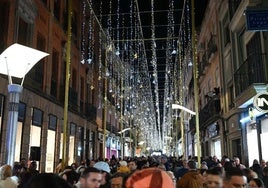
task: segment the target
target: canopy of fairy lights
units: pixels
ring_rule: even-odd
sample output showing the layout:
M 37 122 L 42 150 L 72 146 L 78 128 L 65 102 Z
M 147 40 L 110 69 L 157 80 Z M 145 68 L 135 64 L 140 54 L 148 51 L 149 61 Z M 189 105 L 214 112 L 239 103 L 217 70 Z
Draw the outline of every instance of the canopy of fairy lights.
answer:
M 174 115 L 171 105 L 176 100 L 183 106 L 183 100 L 180 94 L 184 83 L 183 72 L 190 67 L 191 59 L 189 53 L 191 42 L 190 4 L 189 0 L 184 1 L 183 7 L 175 7 L 174 0 L 169 0 L 166 21 L 167 19 L 165 43 L 165 62 L 164 77 L 164 94 L 163 101 L 160 101 L 159 92 L 159 66 L 157 54 L 160 48 L 157 44 L 158 37 L 156 32 L 157 22 L 155 15 L 156 10 L 155 5 L 155 0 L 151 0 L 149 15 L 146 19 L 150 19 L 150 25 L 144 26 L 142 21 L 143 17 L 137 0 L 131 0 L 127 1 L 123 0 L 110 0 L 100 1 L 99 4 L 92 3 L 92 0 L 83 0 L 83 21 L 81 29 L 82 35 L 82 44 L 81 63 L 90 67 L 90 71 L 87 81 L 93 91 L 94 87 L 94 79 L 98 79 L 99 83 L 99 103 L 98 108 L 103 108 L 105 104 L 109 106 L 108 111 L 115 114 L 116 118 L 124 123 L 123 129 L 134 129 L 138 130 L 139 136 L 139 141 L 145 142 L 146 146 L 154 150 L 166 150 L 169 144 L 170 138 L 174 138 Z M 111 99 L 109 103 L 104 103 L 104 96 L 102 91 L 103 77 L 108 79 L 108 87 L 107 92 Z M 175 23 L 174 14 L 175 10 L 180 9 L 180 23 Z M 150 38 L 144 38 L 144 27 L 150 27 Z M 108 50 L 107 66 L 103 62 L 104 56 L 103 50 Z M 98 78 L 94 77 L 93 71 L 98 71 Z M 150 48 L 144 44 L 148 41 L 150 42 Z M 180 31 L 175 34 L 175 29 Z M 95 41 L 97 37 L 99 41 Z

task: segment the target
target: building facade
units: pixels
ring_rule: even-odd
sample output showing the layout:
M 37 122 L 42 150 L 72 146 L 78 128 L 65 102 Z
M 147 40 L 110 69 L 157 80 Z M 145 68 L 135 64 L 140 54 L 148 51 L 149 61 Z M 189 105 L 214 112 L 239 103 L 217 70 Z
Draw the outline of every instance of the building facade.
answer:
M 259 0 L 255 1 L 248 0 L 242 1 L 209 1 L 201 27 L 198 33 L 197 47 L 199 96 L 200 96 L 199 107 L 200 138 L 203 157 L 216 155 L 220 159 L 224 154 L 231 158 L 238 156 L 247 165 L 251 165 L 254 159 L 268 159 L 267 153 L 264 149 L 264 143 L 267 141 L 265 137 L 267 133 L 266 113 L 258 110 L 254 107 L 253 100 L 256 94 L 267 90 L 267 45 L 266 38 L 268 33 L 264 30 L 249 30 L 247 23 L 247 10 L 263 11 L 265 6 L 267 10 L 267 2 Z M 193 117 L 189 122 L 191 135 L 195 135 L 195 118 Z M 196 151 L 191 153 L 196 156 Z M 191 84 L 187 86 L 191 89 Z
M 51 54 L 36 64 L 25 77 L 19 107 L 19 114 L 16 138 L 16 152 L 15 161 L 19 161 L 24 158 L 38 161 L 40 172 L 53 172 L 62 156 L 63 139 L 65 87 L 66 83 L 66 53 L 68 21 L 68 1 L 37 0 L 29 1 L 20 0 L 16 1 L 0 0 L 0 18 L 1 30 L 0 37 L 1 41 L 0 46 L 1 53 L 13 43 L 17 43 L 28 46 Z M 71 58 L 69 80 L 68 115 L 66 141 L 68 160 L 68 165 L 81 162 L 86 159 L 109 158 L 114 154 L 116 158 L 122 155 L 122 141 L 117 133 L 122 128 L 119 123 L 120 115 L 113 98 L 113 94 L 109 92 L 110 84 L 104 76 L 106 55 L 104 46 L 105 42 L 104 37 L 98 34 L 99 28 L 94 20 L 88 26 L 89 21 L 93 16 L 86 17 L 83 8 L 82 1 L 74 1 L 72 5 L 71 38 Z M 8 80 L 6 75 L 0 75 L 0 131 L 1 135 L 0 156 L 1 163 L 5 162 L 5 154 L 9 96 L 7 90 Z M 88 55 L 89 35 L 82 32 L 90 28 L 94 26 L 94 32 L 90 42 L 94 41 L 93 57 Z M 93 63 L 85 63 L 81 61 L 91 58 Z M 13 78 L 14 82 L 21 83 L 19 79 Z M 126 152 L 130 153 L 130 148 L 126 147 Z M 123 143 L 129 145 L 130 141 Z M 116 102 L 120 103 L 120 98 Z

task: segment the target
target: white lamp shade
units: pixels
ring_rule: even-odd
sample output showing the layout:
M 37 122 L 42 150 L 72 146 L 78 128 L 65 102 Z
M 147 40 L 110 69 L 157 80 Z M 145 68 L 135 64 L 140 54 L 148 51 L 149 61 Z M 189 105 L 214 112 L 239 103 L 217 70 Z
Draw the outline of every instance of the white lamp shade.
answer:
M 7 48 L 0 56 L 0 73 L 14 77 L 21 78 L 23 78 L 34 65 L 43 58 L 49 55 L 49 54 L 32 48 L 15 43 Z

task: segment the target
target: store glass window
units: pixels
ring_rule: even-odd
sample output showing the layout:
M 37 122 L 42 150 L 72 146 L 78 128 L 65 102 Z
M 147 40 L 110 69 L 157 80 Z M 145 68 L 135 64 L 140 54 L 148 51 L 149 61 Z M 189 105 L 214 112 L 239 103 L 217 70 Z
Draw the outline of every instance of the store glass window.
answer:
M 50 114 L 49 117 L 48 131 L 47 135 L 47 139 L 49 142 L 46 147 L 46 164 L 45 171 L 53 173 L 54 169 L 54 165 L 55 151 L 55 145 L 56 133 L 57 121 L 57 117 L 54 115 Z

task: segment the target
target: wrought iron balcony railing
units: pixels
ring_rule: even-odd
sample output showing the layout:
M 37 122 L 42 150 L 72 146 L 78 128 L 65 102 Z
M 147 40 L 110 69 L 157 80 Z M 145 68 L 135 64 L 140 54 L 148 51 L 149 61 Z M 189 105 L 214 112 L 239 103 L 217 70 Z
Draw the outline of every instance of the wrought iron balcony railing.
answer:
M 249 56 L 248 57 L 236 71 L 234 74 L 236 94 L 237 97 L 239 95 L 244 91 L 251 85 L 255 83 L 264 83 L 266 82 L 265 78 L 265 74 L 264 63 L 265 54 L 258 54 L 254 53 Z

